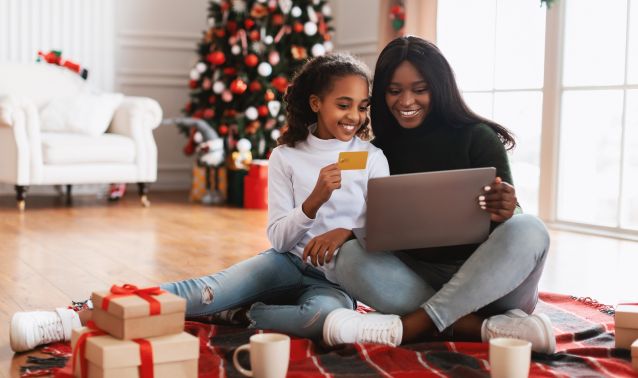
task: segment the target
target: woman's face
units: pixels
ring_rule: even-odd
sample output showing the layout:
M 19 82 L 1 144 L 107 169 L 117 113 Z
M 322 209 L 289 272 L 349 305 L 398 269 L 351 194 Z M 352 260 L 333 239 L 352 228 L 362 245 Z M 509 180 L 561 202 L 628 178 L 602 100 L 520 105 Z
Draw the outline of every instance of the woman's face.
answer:
M 431 98 L 428 85 L 424 78 L 417 70 L 412 63 L 406 60 L 401 63 L 394 72 L 386 89 L 385 97 L 388 108 L 401 127 L 406 128 L 415 128 L 421 125 L 430 110 L 430 104 Z

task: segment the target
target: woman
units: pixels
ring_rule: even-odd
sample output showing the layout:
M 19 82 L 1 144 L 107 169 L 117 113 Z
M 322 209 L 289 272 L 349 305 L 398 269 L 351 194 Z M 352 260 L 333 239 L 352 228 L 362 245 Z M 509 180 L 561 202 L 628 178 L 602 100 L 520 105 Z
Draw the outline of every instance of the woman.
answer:
M 542 222 L 534 216 L 519 214 L 506 151 L 514 147 L 514 139 L 507 129 L 472 112 L 463 101 L 450 65 L 435 45 L 417 37 L 400 37 L 389 43 L 379 56 L 373 82 L 371 119 L 376 145 L 382 149 L 388 160 L 391 174 L 397 174 L 494 166 L 497 170 L 497 179 L 477 199 L 477 205 L 491 215 L 492 225 L 489 239 L 479 245 L 464 245 L 405 252 L 367 253 L 356 240 L 344 244 L 337 259 L 336 271 L 338 283 L 357 299 L 388 315 L 375 314 L 363 315 L 344 309 L 334 310 L 324 324 L 324 340 L 330 345 L 352 342 L 369 342 L 396 345 L 425 338 L 443 337 L 458 340 L 486 341 L 494 337 L 513 337 L 531 341 L 533 350 L 552 354 L 555 349 L 554 333 L 548 317 L 542 314 L 531 315 L 538 300 L 538 285 L 549 246 L 549 236 Z

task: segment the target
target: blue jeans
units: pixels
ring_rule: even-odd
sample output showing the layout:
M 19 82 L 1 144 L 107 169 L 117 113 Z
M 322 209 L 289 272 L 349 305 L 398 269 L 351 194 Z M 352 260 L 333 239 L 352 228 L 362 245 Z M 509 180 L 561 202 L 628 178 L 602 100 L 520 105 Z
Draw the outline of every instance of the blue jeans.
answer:
M 395 253 L 390 252 L 374 253 L 365 251 L 356 240 L 350 241 L 342 246 L 336 260 L 336 274 L 339 284 L 358 300 L 384 313 L 404 315 L 414 311 L 421 307 L 427 312 L 439 331 L 443 331 L 463 316 L 474 312 L 486 316 L 503 313 L 516 307 L 531 314 L 538 300 L 538 285 L 549 246 L 549 235 L 542 221 L 533 216 L 522 214 L 513 217 L 495 229 L 486 241 L 481 244 L 467 260 L 436 263 L 421 261 L 410 256 L 409 252 Z
M 322 337 L 323 321 L 332 310 L 340 308 L 354 309 L 355 301 L 343 289 L 327 280 L 322 273 L 310 265 L 303 263 L 299 257 L 289 253 L 279 253 L 271 249 L 256 256 L 236 264 L 223 271 L 207 276 L 171 283 L 162 284 L 160 288 L 187 299 L 186 315 L 191 317 L 213 314 L 224 310 L 252 305 L 246 314 L 251 322 L 249 327 L 254 328 L 274 330 L 298 336 L 318 339 Z

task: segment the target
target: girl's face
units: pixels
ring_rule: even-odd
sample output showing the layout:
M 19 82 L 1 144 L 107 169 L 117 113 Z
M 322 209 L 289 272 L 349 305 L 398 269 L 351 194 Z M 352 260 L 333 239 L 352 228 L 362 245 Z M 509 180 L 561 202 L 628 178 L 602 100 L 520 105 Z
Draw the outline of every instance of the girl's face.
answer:
M 430 110 L 431 97 L 428 85 L 424 78 L 418 71 L 411 62 L 406 60 L 399 65 L 394 72 L 386 91 L 385 97 L 388 108 L 401 127 L 406 128 L 415 128 L 421 125 Z
M 310 105 L 312 110 L 317 113 L 318 122 L 315 135 L 321 139 L 331 139 L 335 138 L 342 141 L 350 141 L 366 120 L 369 103 L 368 90 L 368 82 L 362 77 L 358 75 L 349 75 L 349 76 L 333 78 L 332 89 L 322 97 L 315 95 L 310 96 Z

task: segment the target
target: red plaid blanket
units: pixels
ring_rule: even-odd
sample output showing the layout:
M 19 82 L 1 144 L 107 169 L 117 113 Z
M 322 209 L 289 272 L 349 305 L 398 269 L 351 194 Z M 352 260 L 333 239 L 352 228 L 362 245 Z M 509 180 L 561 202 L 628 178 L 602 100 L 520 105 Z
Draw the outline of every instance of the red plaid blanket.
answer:
M 385 346 L 356 344 L 334 349 L 324 349 L 307 339 L 292 338 L 288 377 L 365 377 L 381 376 L 392 377 L 489 377 L 488 346 L 483 343 L 453 342 L 432 342 L 411 344 L 395 348 Z M 537 310 L 546 314 L 552 319 L 557 337 L 557 353 L 550 355 L 533 354 L 530 377 L 638 377 L 638 373 L 632 370 L 629 351 L 614 348 L 614 316 L 600 308 L 595 302 L 579 300 L 569 296 L 553 294 L 542 294 Z M 200 348 L 199 377 L 240 377 L 232 363 L 232 354 L 235 348 L 247 342 L 250 336 L 258 331 L 239 328 L 218 326 L 187 321 L 187 331 L 200 337 Z M 57 344 L 48 348 L 54 352 L 68 352 L 68 344 Z M 243 365 L 248 367 L 248 357 L 243 353 Z

